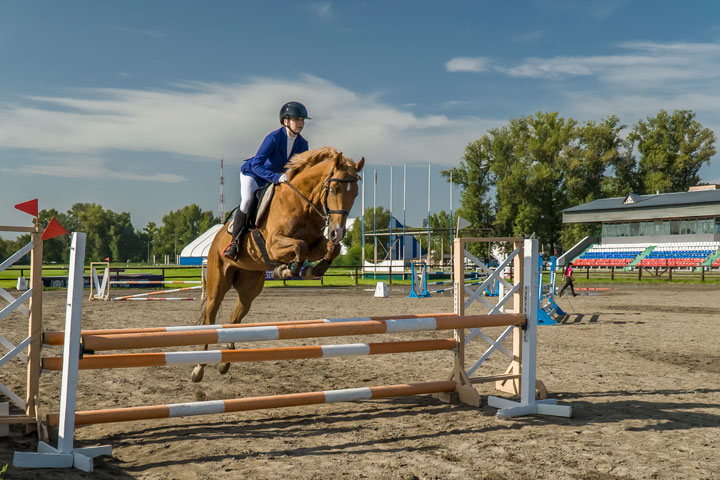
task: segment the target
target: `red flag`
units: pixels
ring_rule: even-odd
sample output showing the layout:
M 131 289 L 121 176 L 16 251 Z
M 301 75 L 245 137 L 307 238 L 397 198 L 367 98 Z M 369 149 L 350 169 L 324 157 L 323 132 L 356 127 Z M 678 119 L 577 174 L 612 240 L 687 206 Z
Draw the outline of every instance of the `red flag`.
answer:
M 38 198 L 32 200 L 15 205 L 15 208 L 19 210 L 29 214 L 35 217 L 38 217 Z
M 105 259 L 103 259 L 107 262 L 110 262 L 110 257 L 105 257 Z
M 47 240 L 63 234 L 69 234 L 65 228 L 53 217 L 50 222 L 41 236 L 42 240 Z

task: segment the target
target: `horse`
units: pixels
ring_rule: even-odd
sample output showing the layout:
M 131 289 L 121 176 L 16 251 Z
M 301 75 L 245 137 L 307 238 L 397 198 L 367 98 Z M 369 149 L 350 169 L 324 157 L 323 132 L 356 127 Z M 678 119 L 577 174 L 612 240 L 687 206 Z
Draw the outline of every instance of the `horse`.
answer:
M 274 267 L 273 278 L 285 279 L 300 275 L 305 279 L 317 278 L 324 274 L 341 249 L 340 244 L 346 233 L 345 223 L 358 192 L 359 173 L 365 164 L 364 156 L 357 164 L 332 147 L 325 147 L 294 155 L 286 166 L 287 181 L 276 186 L 268 211 L 257 224 L 257 232 L 247 232 L 240 241 L 240 252 L 235 261 L 222 254 L 233 238 L 227 230 L 232 218 L 228 219 L 215 236 L 208 253 L 206 279 L 206 297 L 199 323 L 207 325 L 215 324 L 217 313 L 224 296 L 232 287 L 238 292 L 238 300 L 229 320 L 234 324 L 240 323 L 249 311 L 253 301 L 261 292 L 265 283 L 266 271 Z M 201 382 L 205 364 L 198 364 L 192 370 L 192 382 Z M 217 366 L 220 373 L 225 374 L 229 369 L 230 363 L 222 363 Z M 305 261 L 314 262 L 320 260 L 315 265 L 302 268 Z M 322 233 L 327 228 L 327 239 Z M 235 349 L 234 343 L 228 348 Z

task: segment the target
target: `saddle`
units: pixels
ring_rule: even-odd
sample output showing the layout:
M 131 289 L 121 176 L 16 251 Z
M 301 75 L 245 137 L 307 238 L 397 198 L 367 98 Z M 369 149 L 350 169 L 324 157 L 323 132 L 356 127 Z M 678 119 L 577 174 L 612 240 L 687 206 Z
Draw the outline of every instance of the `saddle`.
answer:
M 271 182 L 254 192 L 248 211 L 246 226 L 247 230 L 255 229 L 268 211 L 274 193 L 275 185 Z M 235 208 L 232 213 L 227 219 L 231 221 L 226 221 L 226 228 L 228 233 L 232 235 L 234 217 L 239 209 Z

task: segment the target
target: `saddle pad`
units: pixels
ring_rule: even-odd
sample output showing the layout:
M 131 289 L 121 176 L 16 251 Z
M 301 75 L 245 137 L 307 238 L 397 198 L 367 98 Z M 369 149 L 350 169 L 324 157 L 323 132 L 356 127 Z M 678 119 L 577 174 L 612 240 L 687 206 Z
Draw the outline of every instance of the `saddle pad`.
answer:
M 266 188 L 258 202 L 257 210 L 257 214 L 254 220 L 255 225 L 259 225 L 260 222 L 268 210 L 274 193 L 275 184 L 271 183 L 268 188 Z

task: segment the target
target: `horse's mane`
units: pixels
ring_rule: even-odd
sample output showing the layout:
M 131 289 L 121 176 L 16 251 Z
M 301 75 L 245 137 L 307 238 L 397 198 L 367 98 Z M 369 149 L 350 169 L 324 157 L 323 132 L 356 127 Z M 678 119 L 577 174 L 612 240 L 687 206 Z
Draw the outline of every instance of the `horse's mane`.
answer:
M 333 161 L 339 156 L 341 159 L 341 167 L 354 169 L 355 165 L 353 161 L 343 156 L 341 152 L 332 147 L 328 146 L 311 150 L 293 156 L 286 165 L 286 176 L 290 179 L 302 171 L 324 161 Z

